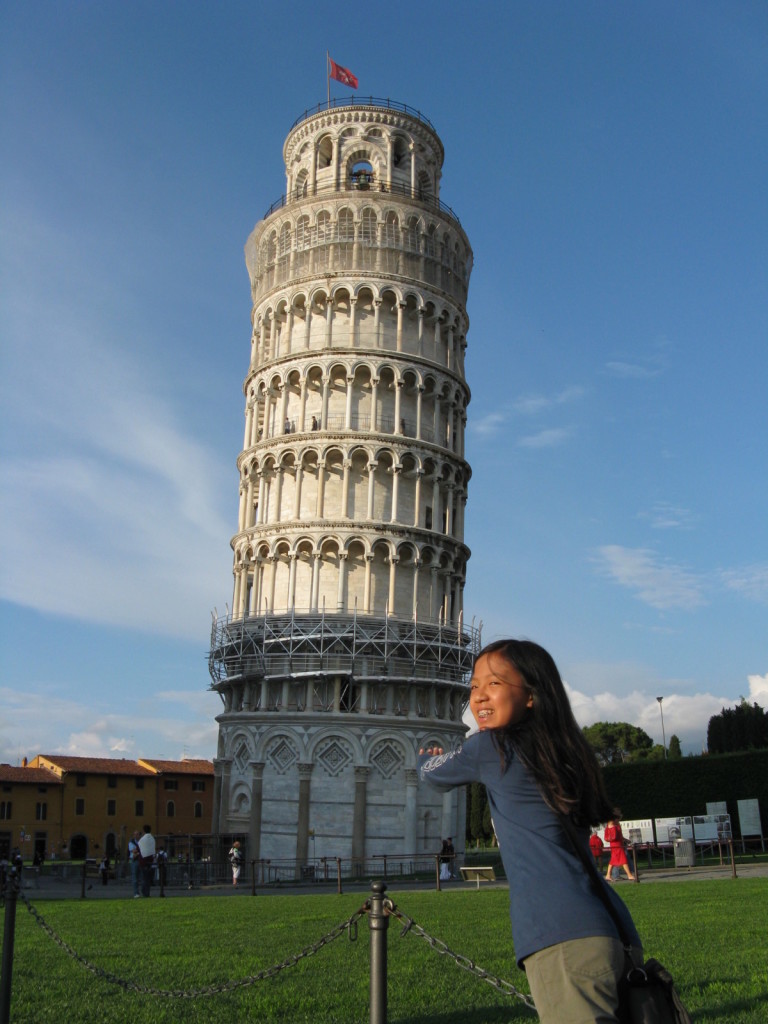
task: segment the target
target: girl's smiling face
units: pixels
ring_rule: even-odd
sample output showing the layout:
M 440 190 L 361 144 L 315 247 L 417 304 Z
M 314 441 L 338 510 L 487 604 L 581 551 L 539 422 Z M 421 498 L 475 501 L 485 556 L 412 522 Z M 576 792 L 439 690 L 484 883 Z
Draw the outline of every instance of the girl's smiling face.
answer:
M 504 658 L 496 653 L 481 656 L 475 665 L 471 681 L 470 707 L 480 730 L 496 729 L 519 723 L 533 705 L 533 698 L 522 675 Z

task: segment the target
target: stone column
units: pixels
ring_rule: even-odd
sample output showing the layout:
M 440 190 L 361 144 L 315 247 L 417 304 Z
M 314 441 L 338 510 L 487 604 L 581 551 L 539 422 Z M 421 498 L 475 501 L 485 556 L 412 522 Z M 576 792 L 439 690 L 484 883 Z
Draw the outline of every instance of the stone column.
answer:
M 354 770 L 355 778 L 355 789 L 353 819 L 352 850 L 351 855 L 353 859 L 362 860 L 365 856 L 367 801 L 367 780 L 370 773 L 370 768 L 366 766 L 356 766 Z
M 377 386 L 380 379 L 376 377 L 371 377 L 371 402 L 370 425 L 370 430 L 373 432 L 377 431 L 378 427 L 377 391 Z
M 344 459 L 342 464 L 343 468 L 341 514 L 342 518 L 349 518 L 349 511 L 348 507 L 349 501 L 349 492 L 350 470 L 353 463 L 348 459 Z
M 417 810 L 418 769 L 405 769 L 405 822 L 404 853 L 408 855 L 417 853 L 417 829 L 418 825 Z
M 347 376 L 346 381 L 347 390 L 346 391 L 345 418 L 345 422 L 344 429 L 348 432 L 351 428 L 351 416 L 353 392 L 354 380 L 354 376 Z
M 300 407 L 298 429 L 299 432 L 304 432 L 306 428 L 306 413 L 307 385 L 308 383 L 306 377 L 302 377 L 300 385 Z
M 250 814 L 248 836 L 248 856 L 251 861 L 259 860 L 260 852 L 261 826 L 263 795 L 263 774 L 265 762 L 251 761 L 250 765 L 252 772 Z
M 399 480 L 402 467 L 395 464 L 392 468 L 393 481 L 390 520 L 393 524 L 398 521 Z
M 399 561 L 399 556 L 392 556 L 389 561 L 390 564 L 389 577 L 388 606 L 389 614 L 395 615 L 396 575 L 396 568 Z
M 289 610 L 295 607 L 296 575 L 296 571 L 298 556 L 295 552 L 291 552 L 289 556 L 290 563 L 289 568 L 288 599 L 288 606 Z
M 401 421 L 401 398 L 403 383 L 400 379 L 395 384 L 395 402 L 393 432 L 398 435 L 403 433 Z
M 214 830 L 219 834 L 229 831 L 228 826 L 228 816 L 230 791 L 232 759 L 217 759 L 215 765 L 219 763 L 221 767 L 220 774 L 220 786 L 218 806 L 218 822 Z
M 300 878 L 300 869 L 306 862 L 308 857 L 310 797 L 311 776 L 314 765 L 310 763 L 299 763 L 298 767 L 299 777 L 299 794 L 296 847 L 296 877 Z
M 348 556 L 346 552 L 339 552 L 339 566 L 337 596 L 337 610 L 342 611 L 344 607 L 344 596 L 346 580 L 347 560 Z
M 372 554 L 365 554 L 365 571 L 364 594 L 364 613 L 370 613 L 371 586 L 371 576 L 373 556 Z
M 329 376 L 325 376 L 322 380 L 323 389 L 322 394 L 322 405 L 320 429 L 324 431 L 327 430 L 327 422 L 330 386 L 331 381 Z
M 367 510 L 367 518 L 370 522 L 373 518 L 374 504 L 374 475 L 376 467 L 376 462 L 369 462 L 367 467 L 369 476 L 368 481 Z

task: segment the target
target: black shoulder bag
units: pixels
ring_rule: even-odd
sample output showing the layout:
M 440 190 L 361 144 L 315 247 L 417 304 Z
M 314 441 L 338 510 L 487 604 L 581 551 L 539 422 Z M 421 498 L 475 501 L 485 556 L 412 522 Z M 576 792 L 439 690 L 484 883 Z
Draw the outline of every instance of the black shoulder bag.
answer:
M 560 815 L 561 822 L 575 852 L 586 869 L 596 893 L 602 901 L 616 926 L 625 951 L 625 973 L 619 987 L 619 1018 L 622 1024 L 692 1024 L 692 1020 L 675 987 L 672 975 L 653 957 L 645 961 L 642 967 L 637 967 L 632 961 L 630 953 L 631 941 L 616 910 L 604 888 L 600 874 L 592 858 L 582 846 L 572 822 L 565 815 Z

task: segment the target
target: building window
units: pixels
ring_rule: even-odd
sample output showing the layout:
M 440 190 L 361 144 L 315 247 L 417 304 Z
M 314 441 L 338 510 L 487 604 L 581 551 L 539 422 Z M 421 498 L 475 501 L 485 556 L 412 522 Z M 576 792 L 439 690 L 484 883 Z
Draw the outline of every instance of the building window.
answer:
M 75 801 L 75 815 L 81 816 L 85 814 L 85 803 L 84 798 L 77 798 Z
M 144 779 L 142 778 L 138 778 L 134 781 L 136 781 L 136 789 L 139 790 L 143 790 L 144 786 Z
M 202 803 L 198 801 L 194 805 L 194 818 L 202 818 L 203 814 L 203 807 Z
M 86 787 L 86 778 L 85 774 L 77 774 L 76 779 L 76 785 L 79 787 Z
M 168 801 L 166 807 L 166 815 L 169 819 L 175 817 L 175 806 L 174 801 Z
M 164 779 L 164 790 L 178 790 L 178 780 L 174 779 Z
M 193 780 L 192 785 L 192 792 L 205 792 L 205 780 Z
M 47 793 L 47 786 L 45 785 L 38 785 L 37 789 L 38 793 Z
M 113 775 L 109 775 L 107 778 L 107 788 L 117 788 L 117 777 Z
M 43 821 L 47 819 L 47 802 L 36 802 L 36 821 Z
M 116 814 L 116 802 L 113 798 L 107 801 L 107 815 L 113 818 Z
M 12 816 L 12 801 L 0 801 L 0 820 L 9 820 Z
M 135 800 L 135 817 L 143 817 L 144 813 L 144 800 Z

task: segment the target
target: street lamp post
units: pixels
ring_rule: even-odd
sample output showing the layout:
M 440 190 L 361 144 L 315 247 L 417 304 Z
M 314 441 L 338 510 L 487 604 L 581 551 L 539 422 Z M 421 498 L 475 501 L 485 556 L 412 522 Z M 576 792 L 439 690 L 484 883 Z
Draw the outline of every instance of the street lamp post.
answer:
M 656 698 L 659 704 L 661 719 L 662 732 L 663 740 L 664 758 L 667 759 L 667 752 L 665 734 L 663 712 L 662 701 L 663 703 L 663 695 Z

